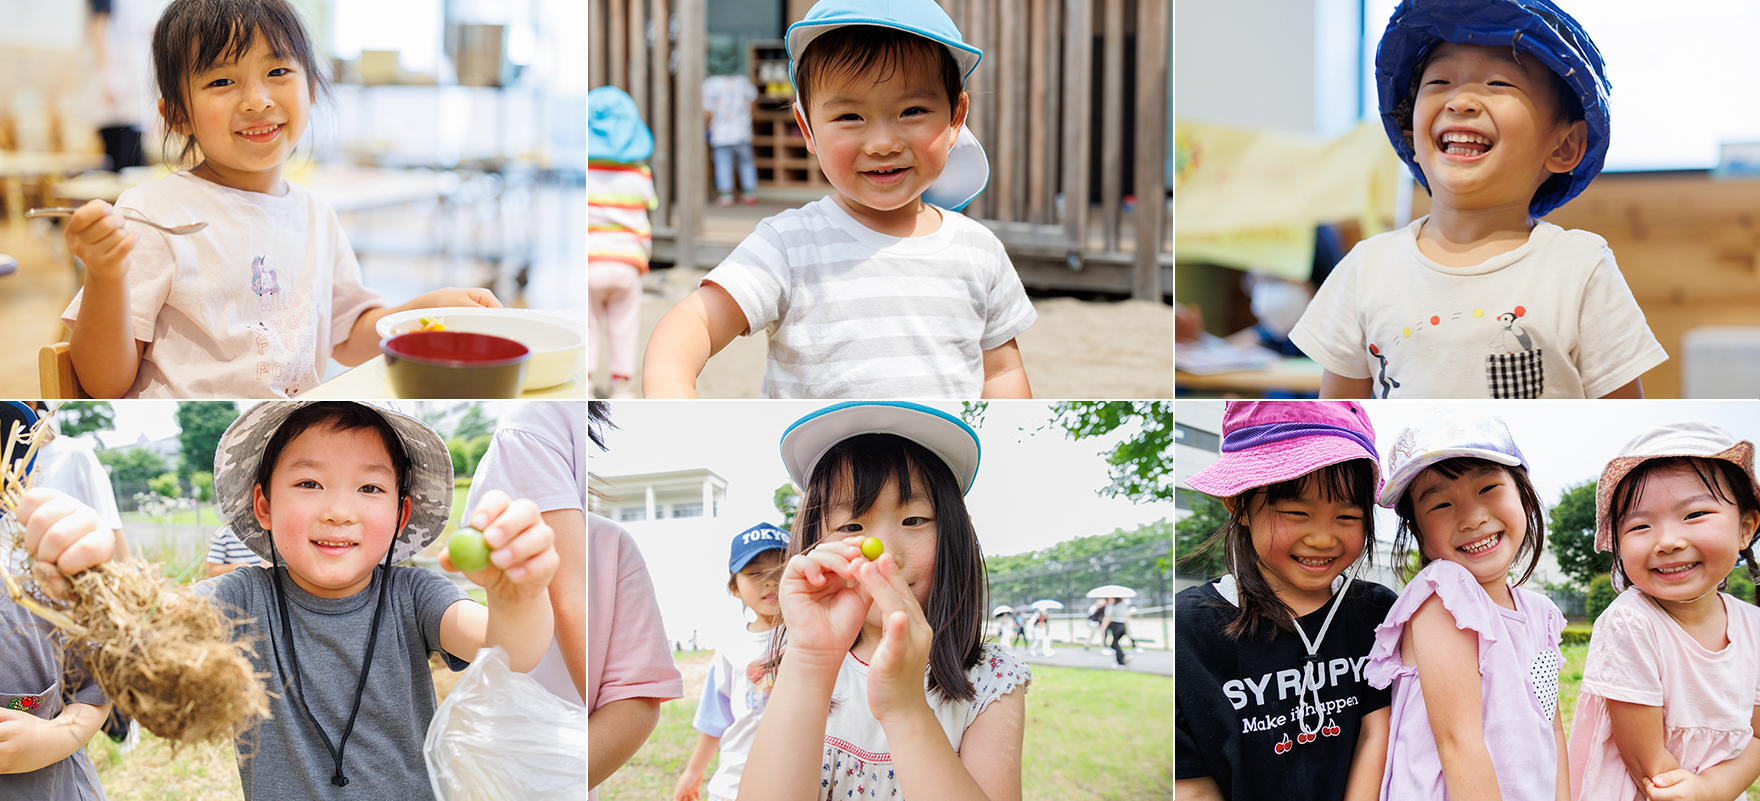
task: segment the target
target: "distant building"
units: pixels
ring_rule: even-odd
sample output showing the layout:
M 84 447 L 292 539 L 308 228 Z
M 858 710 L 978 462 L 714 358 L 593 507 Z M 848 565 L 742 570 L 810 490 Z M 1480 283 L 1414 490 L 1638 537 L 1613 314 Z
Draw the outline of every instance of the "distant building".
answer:
M 652 525 L 669 526 L 699 518 L 718 519 L 727 491 L 727 480 L 704 467 L 685 470 L 591 477 L 591 487 L 606 497 L 593 499 L 593 511 L 618 522 L 633 533 L 661 530 Z

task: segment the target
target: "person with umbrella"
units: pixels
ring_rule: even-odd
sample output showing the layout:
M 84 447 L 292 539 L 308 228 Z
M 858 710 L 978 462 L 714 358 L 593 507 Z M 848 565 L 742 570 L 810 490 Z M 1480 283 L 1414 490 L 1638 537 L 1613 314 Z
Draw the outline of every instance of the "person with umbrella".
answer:
M 1115 667 L 1123 667 L 1129 662 L 1129 655 L 1121 647 L 1121 640 L 1128 635 L 1129 605 L 1127 599 L 1136 595 L 1135 590 L 1118 585 L 1106 585 L 1090 591 L 1088 597 L 1106 599 L 1099 627 L 1106 640 L 1106 645 L 1115 651 Z
M 1065 608 L 1062 603 L 1056 600 L 1045 599 L 1034 602 L 1031 606 L 1035 611 L 1030 623 L 1031 631 L 1029 649 L 1031 654 L 1037 645 L 1045 657 L 1049 657 L 1054 654 L 1051 643 L 1051 623 L 1049 615 L 1051 610 Z

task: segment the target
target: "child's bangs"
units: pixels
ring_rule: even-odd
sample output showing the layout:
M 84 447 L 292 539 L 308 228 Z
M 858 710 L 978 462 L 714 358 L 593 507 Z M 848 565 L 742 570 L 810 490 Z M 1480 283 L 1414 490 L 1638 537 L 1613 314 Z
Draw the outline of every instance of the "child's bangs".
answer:
M 1760 511 L 1760 498 L 1756 498 L 1750 482 L 1739 467 L 1725 460 L 1686 456 L 1649 459 L 1634 467 L 1619 483 L 1610 502 L 1610 522 L 1616 535 L 1621 524 L 1641 501 L 1645 484 L 1651 475 L 1675 470 L 1691 471 L 1711 495 L 1720 502 L 1736 507 L 1741 512 Z
M 962 87 L 959 66 L 945 47 L 917 35 L 882 26 L 850 26 L 830 31 L 819 36 L 808 47 L 797 67 L 797 79 L 804 106 L 808 103 L 807 97 L 814 89 L 821 89 L 825 80 L 850 80 L 867 77 L 876 82 L 890 81 L 905 69 L 921 69 L 939 78 L 950 104 L 956 106 Z
M 848 439 L 835 446 L 822 458 L 809 482 L 824 498 L 826 510 L 847 504 L 852 515 L 859 516 L 871 509 L 889 483 L 896 484 L 899 503 L 909 503 L 920 490 L 934 503 L 935 493 L 930 489 L 931 481 L 943 480 L 957 486 L 950 469 L 919 446 L 912 448 L 909 440 L 889 434 L 869 434 Z
M 1328 502 L 1350 504 L 1367 510 L 1372 507 L 1374 500 L 1374 472 L 1368 459 L 1354 459 L 1328 465 L 1296 478 L 1266 486 L 1266 503 L 1273 503 L 1281 501 L 1314 498 Z

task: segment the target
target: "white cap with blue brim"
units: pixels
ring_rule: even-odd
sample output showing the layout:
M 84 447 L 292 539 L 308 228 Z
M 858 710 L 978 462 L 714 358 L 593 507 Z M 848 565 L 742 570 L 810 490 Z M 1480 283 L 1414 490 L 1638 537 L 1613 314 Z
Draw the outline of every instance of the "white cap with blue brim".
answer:
M 804 416 L 785 431 L 781 443 L 782 456 L 791 478 L 797 486 L 805 488 L 817 464 L 828 450 L 844 440 L 865 434 L 890 434 L 915 442 L 938 456 L 949 466 L 963 494 L 969 491 L 975 479 L 981 455 L 981 448 L 975 430 L 956 417 L 933 408 L 914 403 L 895 401 L 857 401 L 836 404 Z

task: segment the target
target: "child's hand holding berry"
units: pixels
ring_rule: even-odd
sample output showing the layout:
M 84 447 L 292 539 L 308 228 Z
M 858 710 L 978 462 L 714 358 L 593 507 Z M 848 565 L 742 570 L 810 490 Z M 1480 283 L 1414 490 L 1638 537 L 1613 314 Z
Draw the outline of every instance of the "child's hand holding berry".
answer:
M 779 600 L 789 631 L 789 650 L 826 658 L 833 664 L 840 662 L 860 632 L 871 601 L 858 587 L 855 570 L 858 564 L 866 561 L 860 550 L 861 536 L 855 536 L 837 540 L 824 540 L 807 553 L 795 555 L 786 565 L 779 583 Z
M 466 573 L 467 578 L 488 590 L 490 596 L 508 603 L 522 603 L 543 597 L 560 561 L 553 546 L 554 532 L 544 521 L 535 504 L 529 500 L 513 501 L 500 491 L 490 491 L 483 496 L 469 521 L 472 526 L 482 532 L 486 543 L 492 550 L 488 565 L 479 570 Z M 457 570 L 448 553 L 442 552 L 440 559 L 446 570 Z

